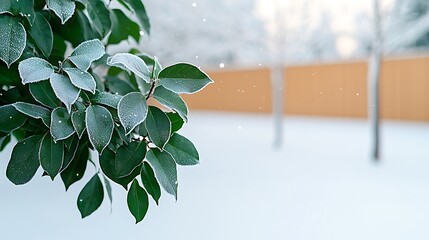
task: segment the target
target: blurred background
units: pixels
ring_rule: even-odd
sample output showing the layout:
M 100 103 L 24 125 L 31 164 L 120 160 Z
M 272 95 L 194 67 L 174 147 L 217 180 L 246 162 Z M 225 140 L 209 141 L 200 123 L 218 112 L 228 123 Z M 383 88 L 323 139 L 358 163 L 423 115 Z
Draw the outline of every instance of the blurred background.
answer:
M 200 153 L 201 165 L 189 168 L 179 168 L 179 198 L 177 202 L 164 192 L 158 208 L 153 201 L 144 221 L 136 226 L 126 206 L 126 193 L 119 187 L 114 187 L 112 208 L 106 200 L 98 211 L 82 221 L 76 206 L 76 197 L 86 181 L 73 185 L 66 194 L 59 178 L 52 183 L 46 178 L 36 177 L 27 185 L 16 187 L 6 179 L 5 174 L 0 175 L 1 217 L 0 235 L 13 239 L 228 239 L 429 239 L 429 231 L 429 96 L 429 0 L 217 0 L 144 0 L 152 24 L 152 35 L 137 43 L 131 39 L 120 48 L 136 47 L 158 57 L 164 66 L 180 61 L 190 62 L 199 66 L 213 78 L 214 83 L 195 95 L 184 97 L 190 109 L 189 123 L 181 132 L 194 142 Z M 12 148 L 11 144 L 1 155 L 0 169 L 5 170 Z M 107 49 L 113 53 L 121 49 Z M 85 176 L 88 180 L 92 173 Z

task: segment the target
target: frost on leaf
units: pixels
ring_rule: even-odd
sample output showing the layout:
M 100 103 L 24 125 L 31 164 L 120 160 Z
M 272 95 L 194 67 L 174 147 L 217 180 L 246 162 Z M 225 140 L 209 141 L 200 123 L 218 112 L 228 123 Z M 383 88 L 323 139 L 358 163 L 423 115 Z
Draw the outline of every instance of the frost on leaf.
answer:
M 127 136 L 134 128 L 145 120 L 147 115 L 148 109 L 145 97 L 140 93 L 133 92 L 126 95 L 121 99 L 118 105 L 118 113 L 119 119 L 122 125 L 125 129 Z
M 59 99 L 65 104 L 68 111 L 69 112 L 71 112 L 71 105 L 78 99 L 80 92 L 80 90 L 73 85 L 68 77 L 60 74 L 54 73 L 53 73 L 50 78 L 50 83 L 54 92 L 58 99 Z
M 70 79 L 72 84 L 77 87 L 84 90 L 88 91 L 94 94 L 95 92 L 96 87 L 96 83 L 92 75 L 87 72 L 81 70 L 76 68 L 65 68 L 64 71 L 66 72 Z
M 94 40 L 90 40 L 83 42 L 76 47 L 72 53 L 69 58 L 76 66 L 78 68 L 83 71 L 87 71 L 89 68 L 92 62 L 101 58 L 105 53 L 105 48 L 101 41 L 97 39 L 92 39 Z
M 17 60 L 22 54 L 26 44 L 26 33 L 24 28 L 22 24 L 18 22 L 16 18 L 11 17 L 7 15 L 0 15 L 0 60 L 6 63 L 8 67 Z
M 72 17 L 73 14 L 75 9 L 75 5 L 74 1 L 70 0 L 47 0 L 48 8 L 50 9 L 61 19 L 61 23 L 64 24 L 68 19 Z
M 85 119 L 86 127 L 90 142 L 99 153 L 101 155 L 103 151 L 109 143 L 112 137 L 114 126 L 112 116 L 109 111 L 105 108 L 101 106 L 94 105 L 86 108 L 86 115 Z
M 160 84 L 166 88 L 174 92 L 179 94 L 184 93 L 189 94 L 194 93 L 199 91 L 209 84 L 213 82 L 208 76 L 197 67 L 190 64 L 184 63 L 180 63 L 164 68 L 159 74 Z
M 150 82 L 150 77 L 151 75 L 147 66 L 145 62 L 140 58 L 134 55 L 127 53 L 119 53 L 111 57 L 108 58 L 107 63 L 108 65 L 118 67 L 127 71 L 130 71 L 148 83 Z
M 52 74 L 54 71 L 53 67 L 50 63 L 43 59 L 35 57 L 33 57 L 24 60 L 20 62 L 18 66 L 19 74 L 21 78 L 23 84 L 38 82 L 44 80 L 49 79 Z

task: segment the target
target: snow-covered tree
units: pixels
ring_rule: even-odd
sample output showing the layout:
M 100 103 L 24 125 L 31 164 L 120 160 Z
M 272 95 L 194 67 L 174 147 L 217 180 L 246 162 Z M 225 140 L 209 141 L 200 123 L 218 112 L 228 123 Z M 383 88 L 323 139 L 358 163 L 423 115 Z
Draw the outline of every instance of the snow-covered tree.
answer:
M 255 0 L 219 0 L 215 1 L 209 0 L 165 0 L 161 2 L 156 0 L 146 0 L 145 4 L 151 14 L 161 16 L 152 19 L 153 30 L 151 36 L 141 43 L 142 47 L 162 59 L 169 59 L 163 64 L 168 64 L 179 60 L 197 63 L 201 65 L 217 66 L 221 63 L 228 65 L 234 65 L 239 63 L 243 65 L 255 65 L 268 60 L 268 53 L 266 53 L 266 35 L 263 21 L 255 15 Z

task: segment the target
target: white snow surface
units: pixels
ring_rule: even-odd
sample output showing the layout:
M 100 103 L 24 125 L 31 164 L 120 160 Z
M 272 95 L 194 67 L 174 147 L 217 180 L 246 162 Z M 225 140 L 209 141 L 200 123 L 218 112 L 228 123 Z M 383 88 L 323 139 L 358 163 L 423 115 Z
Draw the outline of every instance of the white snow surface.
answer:
M 64 240 L 79 239 L 184 239 L 189 240 L 270 239 L 324 239 L 328 240 L 397 239 L 429 239 L 429 123 L 382 122 L 382 160 L 377 165 L 369 159 L 369 128 L 366 120 L 290 117 L 284 118 L 284 138 L 283 149 L 273 150 L 273 119 L 267 115 L 248 115 L 200 112 L 191 114 L 189 124 L 180 132 L 194 142 L 200 153 L 201 163 L 195 167 L 179 167 L 179 198 L 177 202 L 163 191 L 159 207 L 152 201 L 149 211 L 144 221 L 136 225 L 127 208 L 125 191 L 120 187 L 114 185 L 112 213 L 107 197 L 98 211 L 82 220 L 76 206 L 76 199 L 80 190 L 94 173 L 94 168 L 89 164 L 84 180 L 75 184 L 66 193 L 59 177 L 53 183 L 46 177 L 42 178 L 40 169 L 35 178 L 25 186 L 16 187 L 5 178 L 5 170 L 12 146 L 0 154 L 0 202 L 0 239 Z

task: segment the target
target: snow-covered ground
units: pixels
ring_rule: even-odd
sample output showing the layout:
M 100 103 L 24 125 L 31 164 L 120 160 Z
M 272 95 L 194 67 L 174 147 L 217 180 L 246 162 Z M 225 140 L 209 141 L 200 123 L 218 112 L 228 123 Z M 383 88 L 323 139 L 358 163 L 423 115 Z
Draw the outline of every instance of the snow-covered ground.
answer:
M 46 178 L 37 177 L 25 186 L 15 187 L 7 180 L 4 173 L 10 149 L 0 154 L 0 239 L 63 239 L 177 239 L 181 240 L 294 239 L 358 240 L 367 239 L 429 239 L 429 124 L 419 123 L 384 122 L 382 126 L 382 163 L 375 164 L 369 160 L 369 133 L 366 121 L 319 118 L 285 118 L 284 144 L 281 150 L 272 149 L 273 130 L 270 116 L 252 115 L 236 115 L 216 113 L 195 113 L 190 116 L 190 124 L 181 132 L 195 142 L 201 156 L 201 164 L 195 167 L 179 168 L 179 201 L 175 202 L 174 198 L 164 193 L 159 208 L 152 204 L 145 220 L 136 226 L 126 207 L 125 192 L 120 188 L 115 186 L 112 214 L 107 200 L 99 210 L 82 221 L 76 206 L 76 199 L 84 181 L 72 186 L 66 194 L 59 178 L 53 184 Z M 93 168 L 88 166 L 86 180 L 93 174 Z

